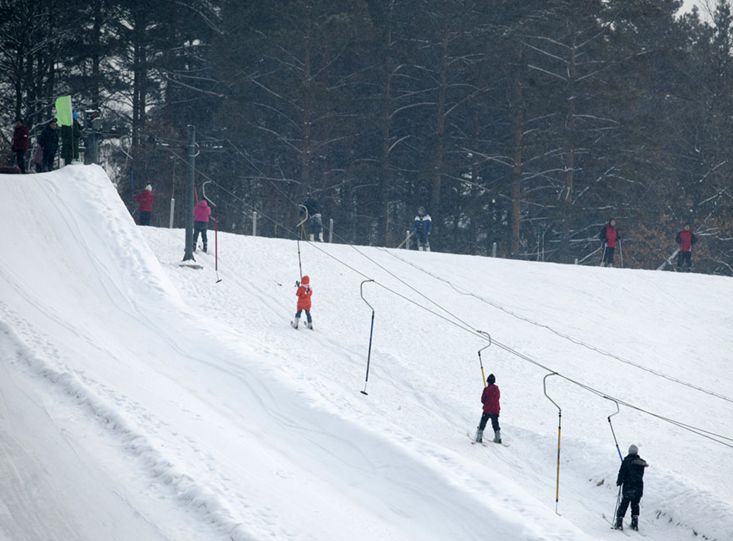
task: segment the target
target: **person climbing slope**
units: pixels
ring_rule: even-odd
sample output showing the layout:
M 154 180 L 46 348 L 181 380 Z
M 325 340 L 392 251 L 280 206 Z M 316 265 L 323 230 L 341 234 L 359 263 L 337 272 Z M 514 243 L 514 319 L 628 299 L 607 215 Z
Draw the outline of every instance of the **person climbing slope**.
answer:
M 302 277 L 301 282 L 296 281 L 297 290 L 295 295 L 298 297 L 297 306 L 297 310 L 294 321 L 291 324 L 293 328 L 298 329 L 300 318 L 303 311 L 305 311 L 307 322 L 307 327 L 312 330 L 313 329 L 311 313 L 310 312 L 312 304 L 311 298 L 313 291 L 310 285 L 310 279 L 308 275 Z
M 483 443 L 483 433 L 489 419 L 491 419 L 492 427 L 494 431 L 494 438 L 492 442 L 502 444 L 500 426 L 498 421 L 500 410 L 500 389 L 495 383 L 496 379 L 494 374 L 490 374 L 487 379 L 487 385 L 484 389 L 482 394 L 481 401 L 483 405 L 483 411 L 477 431 L 476 436 L 476 443 Z
M 633 444 L 629 447 L 628 455 L 624 458 L 620 467 L 617 479 L 617 486 L 622 487 L 622 499 L 617 511 L 614 529 L 623 530 L 623 519 L 630 503 L 632 516 L 631 529 L 638 530 L 638 518 L 640 510 L 640 501 L 643 495 L 643 479 L 645 468 L 649 465 L 638 454 L 638 447 Z

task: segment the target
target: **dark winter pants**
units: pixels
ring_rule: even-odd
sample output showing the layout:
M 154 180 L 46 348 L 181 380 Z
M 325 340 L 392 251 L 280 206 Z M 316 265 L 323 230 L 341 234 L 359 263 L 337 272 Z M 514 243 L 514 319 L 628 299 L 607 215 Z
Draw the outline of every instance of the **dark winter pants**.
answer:
M 625 516 L 629 503 L 631 506 L 631 516 L 639 516 L 640 510 L 640 503 L 641 495 L 635 492 L 634 494 L 628 493 L 624 493 L 623 497 L 619 506 L 617 513 L 617 517 L 623 518 Z
M 418 250 L 423 250 L 428 251 L 430 250 L 429 239 L 429 235 L 421 232 L 416 232 L 415 235 Z
M 691 267 L 691 251 L 685 251 L 687 252 L 680 251 L 678 254 L 678 259 L 677 264 L 678 270 L 683 270 L 684 267 L 686 267 L 688 271 Z
M 312 320 L 311 315 L 309 310 L 305 310 L 307 322 L 312 323 Z M 300 318 L 303 310 L 298 310 L 295 315 L 296 318 Z
M 151 214 L 153 214 L 149 211 L 140 211 L 139 214 L 139 225 L 149 226 L 151 222 Z
M 206 252 L 207 250 L 207 232 L 208 222 L 194 222 L 193 247 L 194 252 L 198 241 L 199 232 L 201 235 L 203 246 L 203 251 Z
M 16 161 L 21 173 L 25 173 L 26 171 L 26 161 L 25 156 L 26 152 L 22 150 L 17 150 L 16 152 L 15 150 L 16 157 Z
M 492 429 L 496 432 L 500 430 L 500 426 L 498 420 L 499 414 L 490 414 L 484 413 L 481 418 L 479 426 L 479 430 L 482 431 L 484 430 L 489 419 L 491 419 Z
M 615 251 L 615 247 L 610 247 L 606 246 L 604 250 L 604 254 L 603 263 L 608 265 L 612 265 L 613 263 L 614 255 Z
M 311 240 L 322 240 L 323 226 L 321 213 L 317 213 L 309 218 L 309 232 L 311 236 Z
M 52 151 L 45 149 L 43 149 L 43 160 L 42 171 L 46 172 L 54 170 L 53 169 L 56 154 L 56 150 Z

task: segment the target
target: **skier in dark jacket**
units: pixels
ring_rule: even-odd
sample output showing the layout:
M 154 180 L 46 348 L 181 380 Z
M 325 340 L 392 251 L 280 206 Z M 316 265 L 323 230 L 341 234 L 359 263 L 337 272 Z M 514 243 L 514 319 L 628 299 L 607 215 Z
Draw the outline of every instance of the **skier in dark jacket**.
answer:
M 476 436 L 476 442 L 482 443 L 483 432 L 489 419 L 491 420 L 494 436 L 493 443 L 502 443 L 501 437 L 500 426 L 498 420 L 500 409 L 500 389 L 495 383 L 496 379 L 494 374 L 490 374 L 487 379 L 487 385 L 484 389 L 481 399 L 483 406 L 483 411 L 477 431 Z
M 18 118 L 16 120 L 12 142 L 12 150 L 16 155 L 16 161 L 21 173 L 26 173 L 26 154 L 30 147 L 30 141 L 29 130 L 23 123 L 22 119 Z
M 691 268 L 691 258 L 692 246 L 696 243 L 697 239 L 695 235 L 692 232 L 689 224 L 685 224 L 683 230 L 677 233 L 676 238 L 679 248 L 677 266 L 677 271 L 683 271 L 686 266 L 687 272 L 689 272 Z
M 429 237 L 432 227 L 432 221 L 430 215 L 426 213 L 425 207 L 419 207 L 414 221 L 413 230 L 416 238 L 418 250 L 421 251 L 430 251 Z
M 323 242 L 323 227 L 321 211 L 318 203 L 310 194 L 304 201 L 303 205 L 306 209 L 308 217 L 309 237 L 309 241 L 318 241 Z
M 623 529 L 623 519 L 630 503 L 632 516 L 631 529 L 638 530 L 639 503 L 643 495 L 643 483 L 644 469 L 649 465 L 638 454 L 638 450 L 637 446 L 632 444 L 629 448 L 628 455 L 624 458 L 619 471 L 617 479 L 617 486 L 622 487 L 622 499 L 617 511 L 616 520 L 614 528 L 619 530 Z
M 41 169 L 43 172 L 52 170 L 59 144 L 58 126 L 55 119 L 48 123 L 44 128 L 38 138 L 38 145 L 42 148 L 43 156 L 43 160 Z
M 616 222 L 614 218 L 611 218 L 602 228 L 599 234 L 599 238 L 603 244 L 603 255 L 601 263 L 601 266 L 606 266 L 613 267 L 614 252 L 621 239 L 620 233 L 616 227 Z

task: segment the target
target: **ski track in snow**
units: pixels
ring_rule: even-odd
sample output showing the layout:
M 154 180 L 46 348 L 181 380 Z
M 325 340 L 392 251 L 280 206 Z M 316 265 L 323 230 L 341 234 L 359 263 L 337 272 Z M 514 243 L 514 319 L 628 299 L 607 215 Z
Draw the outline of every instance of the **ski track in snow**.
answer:
M 560 517 L 553 513 L 557 412 L 540 391 L 543 373 L 499 350 L 484 350 L 487 372 L 495 372 L 502 391 L 502 429 L 511 446 L 471 446 L 465 436 L 479 420 L 481 384 L 476 351 L 483 343 L 369 284 L 364 293 L 377 311 L 368 398 L 358 392 L 363 383 L 370 312 L 358 296 L 360 277 L 303 243 L 303 270 L 313 278 L 315 331 L 290 328 L 298 266 L 294 242 L 220 234 L 220 283 L 215 283 L 212 254 L 196 254 L 203 271 L 179 267 L 183 231 L 136 227 L 100 167 L 71 166 L 47 175 L 3 176 L 1 190 L 10 207 L 0 221 L 23 255 L 0 262 L 0 346 L 10 351 L 0 367 L 8 376 L 0 386 L 10 416 L 24 400 L 9 382 L 25 380 L 46 403 L 45 413 L 28 413 L 29 427 L 50 439 L 55 429 L 90 465 L 99 497 L 86 500 L 126 532 L 120 539 L 463 539 L 552 540 L 616 538 L 603 518 L 613 511 L 618 460 L 606 419 L 615 406 L 552 377 L 549 390 L 563 408 Z M 382 249 L 359 249 L 475 325 L 560 371 L 624 399 L 690 423 L 725 432 L 733 418 L 733 405 L 625 365 L 537 326 L 546 321 L 565 335 L 729 396 L 733 394 L 726 356 L 733 348 L 733 283 L 727 278 L 524 263 L 465 256 L 398 252 L 399 261 Z M 613 421 L 623 449 L 634 441 L 649 462 L 639 536 L 651 539 L 733 539 L 732 452 L 640 414 L 624 409 Z M 79 464 L 61 446 L 45 460 L 18 453 L 17 425 L 0 422 L 8 482 L 0 485 L 15 496 L 0 512 L 0 538 L 55 539 L 97 539 L 111 525 L 92 520 L 80 527 L 84 514 L 66 512 L 62 495 L 75 485 L 57 475 L 41 482 L 18 481 L 20 470 L 39 471 L 56 462 L 73 471 Z M 346 245 L 323 245 L 326 250 L 422 304 L 427 302 Z M 13 515 L 33 509 L 39 489 L 45 493 L 44 516 L 24 528 Z M 460 296 L 441 276 L 478 297 Z

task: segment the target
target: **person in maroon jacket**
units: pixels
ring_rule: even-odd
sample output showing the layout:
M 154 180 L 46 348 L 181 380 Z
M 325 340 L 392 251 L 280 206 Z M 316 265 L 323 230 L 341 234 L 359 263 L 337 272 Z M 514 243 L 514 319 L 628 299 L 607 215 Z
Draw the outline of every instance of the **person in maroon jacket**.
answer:
M 692 232 L 689 224 L 685 224 L 683 230 L 677 233 L 676 238 L 679 248 L 677 266 L 677 270 L 681 272 L 686 266 L 686 271 L 689 272 L 691 268 L 691 256 L 692 246 L 696 243 L 697 239 L 695 235 Z
M 621 239 L 620 233 L 616 227 L 616 222 L 614 218 L 611 218 L 602 228 L 599 235 L 599 239 L 602 241 L 604 248 L 601 266 L 606 266 L 613 267 L 613 262 L 615 250 Z
M 483 432 L 489 419 L 491 420 L 493 431 L 494 429 L 494 443 L 502 443 L 501 437 L 500 426 L 498 421 L 500 410 L 500 392 L 499 388 L 495 383 L 496 379 L 494 374 L 490 374 L 487 379 L 487 385 L 484 389 L 481 399 L 483 406 L 483 411 L 477 431 L 476 436 L 476 442 L 481 443 L 483 436 Z
M 16 161 L 21 173 L 26 173 L 26 161 L 25 157 L 30 147 L 30 141 L 29 130 L 23 123 L 22 119 L 18 118 L 16 120 L 12 142 L 12 150 L 16 155 Z
M 154 197 L 152 191 L 152 187 L 149 183 L 143 191 L 134 197 L 135 202 L 138 204 L 139 218 L 139 225 L 150 225 L 153 205 Z

